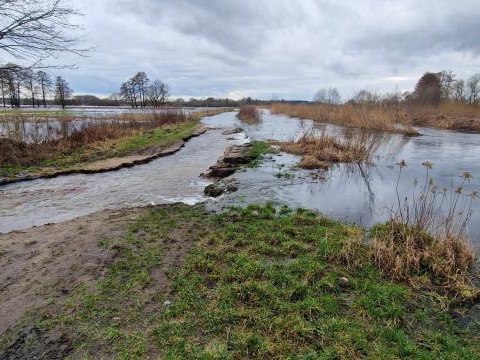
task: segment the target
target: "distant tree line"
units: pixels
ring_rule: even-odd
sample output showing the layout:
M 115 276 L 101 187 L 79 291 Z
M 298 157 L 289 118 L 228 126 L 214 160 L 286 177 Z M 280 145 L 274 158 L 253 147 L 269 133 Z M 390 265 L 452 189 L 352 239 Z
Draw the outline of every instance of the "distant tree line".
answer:
M 446 70 L 435 73 L 433 72 L 426 72 L 417 82 L 413 92 L 378 94 L 365 89 L 358 91 L 353 97 L 346 101 L 348 103 L 374 104 L 378 103 L 395 104 L 406 103 L 410 104 L 433 105 L 437 105 L 443 102 L 459 102 L 473 104 L 480 103 L 480 73 L 475 74 L 467 79 L 457 79 L 457 75 L 452 70 Z M 328 104 L 337 105 L 341 103 L 341 96 L 339 91 L 333 87 L 320 89 L 316 92 L 313 99 L 314 103 Z
M 7 64 L 0 67 L 0 74 L 1 106 L 6 107 L 19 107 L 23 104 L 29 104 L 33 107 L 47 106 L 47 102 L 50 103 L 49 98 L 53 95 L 56 104 L 60 105 L 64 108 L 73 92 L 68 83 L 62 77 L 58 76 L 53 80 L 51 75 L 47 71 L 43 70 L 34 71 L 30 68 L 24 68 L 15 64 Z

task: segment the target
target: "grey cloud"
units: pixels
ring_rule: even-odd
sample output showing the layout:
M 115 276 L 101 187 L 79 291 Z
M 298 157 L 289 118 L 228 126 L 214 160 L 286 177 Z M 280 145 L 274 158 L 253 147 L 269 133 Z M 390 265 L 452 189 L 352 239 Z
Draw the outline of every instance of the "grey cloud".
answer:
M 361 1 L 347 0 L 340 2 L 329 0 L 140 0 L 77 0 L 77 5 L 86 15 L 79 20 L 85 23 L 88 44 L 97 45 L 97 50 L 88 58 L 76 60 L 81 68 L 76 72 L 65 72 L 78 92 L 101 92 L 107 94 L 116 90 L 119 83 L 136 71 L 144 70 L 153 78 L 161 78 L 169 83 L 174 94 L 186 96 L 224 96 L 235 93 L 268 98 L 272 96 L 310 99 L 318 87 L 337 86 L 346 95 L 361 87 L 374 87 L 380 91 L 392 91 L 399 86 L 403 89 L 413 87 L 414 80 L 397 82 L 398 78 L 416 79 L 425 71 L 451 68 L 464 77 L 479 71 L 477 67 L 480 44 L 476 37 L 479 32 L 480 3 L 475 0 L 464 0 L 461 5 L 445 0 L 432 1 L 394 0 L 390 1 L 370 0 Z

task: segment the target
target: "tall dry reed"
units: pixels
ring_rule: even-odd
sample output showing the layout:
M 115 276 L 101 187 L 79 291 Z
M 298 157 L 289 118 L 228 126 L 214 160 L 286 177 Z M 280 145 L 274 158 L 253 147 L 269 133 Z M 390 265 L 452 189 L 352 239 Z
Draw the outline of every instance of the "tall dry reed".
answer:
M 413 135 L 417 134 L 411 124 L 407 115 L 396 106 L 377 104 L 347 104 L 341 105 L 319 104 L 301 104 L 297 105 L 276 103 L 271 105 L 271 112 L 278 114 L 282 114 L 305 119 L 310 119 L 316 121 L 341 125 L 363 129 L 385 132 L 402 133 L 402 134 Z
M 237 117 L 241 120 L 249 124 L 253 124 L 257 123 L 261 121 L 261 113 L 259 109 L 256 106 L 252 105 L 241 105 Z
M 471 178 L 471 174 L 463 173 L 459 184 L 454 187 L 453 182 L 450 189 L 438 189 L 431 175 L 433 164 L 427 161 L 423 165 L 426 170 L 425 178 L 421 182 L 415 181 L 411 194 L 400 194 L 398 190 L 403 168 L 407 165 L 402 160 L 399 164 L 399 174 L 396 186 L 397 192 L 397 204 L 391 214 L 390 219 L 386 224 L 375 227 L 373 231 L 371 251 L 374 261 L 386 276 L 396 280 L 406 281 L 415 284 L 420 283 L 425 286 L 436 286 L 446 291 L 464 296 L 480 295 L 479 293 L 470 291 L 468 278 L 474 266 L 475 252 L 469 242 L 466 230 L 473 214 L 474 202 L 478 196 L 476 192 L 465 194 L 465 185 Z M 465 289 L 469 289 L 469 293 L 465 294 Z

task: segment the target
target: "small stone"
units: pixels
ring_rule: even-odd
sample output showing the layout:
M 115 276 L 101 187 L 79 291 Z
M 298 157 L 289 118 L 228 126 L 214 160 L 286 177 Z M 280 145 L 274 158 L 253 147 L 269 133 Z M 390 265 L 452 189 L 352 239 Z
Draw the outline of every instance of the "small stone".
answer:
M 341 288 L 345 288 L 349 286 L 349 280 L 345 277 L 340 277 L 338 280 L 338 284 Z
M 171 305 L 173 303 L 171 301 L 167 300 L 163 303 L 164 307 L 165 305 L 166 307 Z
M 204 190 L 204 194 L 210 197 L 216 197 L 214 198 L 221 196 L 225 191 L 225 189 L 216 184 L 209 184 Z
M 232 184 L 227 184 L 226 189 L 227 192 L 230 193 L 238 191 L 238 187 L 236 185 Z
M 222 135 L 230 135 L 239 133 L 243 132 L 243 129 L 239 128 L 234 128 L 236 129 L 228 129 L 222 132 Z

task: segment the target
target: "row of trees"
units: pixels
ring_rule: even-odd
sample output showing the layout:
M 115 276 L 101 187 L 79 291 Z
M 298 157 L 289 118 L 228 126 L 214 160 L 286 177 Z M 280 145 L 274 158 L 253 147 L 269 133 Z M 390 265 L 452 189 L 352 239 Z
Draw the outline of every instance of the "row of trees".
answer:
M 416 85 L 414 92 L 411 96 L 411 99 L 422 104 L 437 104 L 443 101 L 453 101 L 469 103 L 471 104 L 476 103 L 480 100 L 480 73 L 475 74 L 466 80 L 462 79 L 457 79 L 457 75 L 452 72 L 454 71 L 442 71 L 437 73 L 427 72 L 420 78 Z
M 333 87 L 329 87 L 331 88 L 323 88 L 319 90 L 315 93 L 313 101 L 317 103 L 324 104 L 333 104 L 337 105 L 341 103 L 341 96 L 339 91 L 335 88 Z
M 15 64 L 9 64 L 0 67 L 0 87 L 3 107 L 20 107 L 22 96 L 31 100 L 32 107 L 43 105 L 45 108 L 47 105 L 47 100 L 53 93 L 56 101 L 64 108 L 66 104 L 67 99 L 71 96 L 73 92 L 68 84 L 61 76 L 57 76 L 53 82 L 51 75 L 44 70 L 35 71 L 30 68 L 24 68 Z
M 119 93 L 111 96 L 117 97 L 123 101 L 130 104 L 132 108 L 139 108 L 137 107 L 145 108 L 148 104 L 156 108 L 160 107 L 166 100 L 170 93 L 169 86 L 161 81 L 155 79 L 152 83 L 145 72 L 139 72 L 121 85 Z
M 472 104 L 480 102 L 480 73 L 475 74 L 466 80 L 457 78 L 457 75 L 450 70 L 445 70 L 437 73 L 429 72 L 425 73 L 417 82 L 413 92 L 397 93 L 380 95 L 364 89 L 359 91 L 350 99 L 346 102 L 353 103 L 398 103 L 403 102 L 427 105 L 436 105 L 442 102 L 450 101 L 468 103 Z M 337 105 L 341 103 L 341 96 L 338 90 L 333 87 L 320 89 L 316 92 L 313 99 L 316 103 Z

